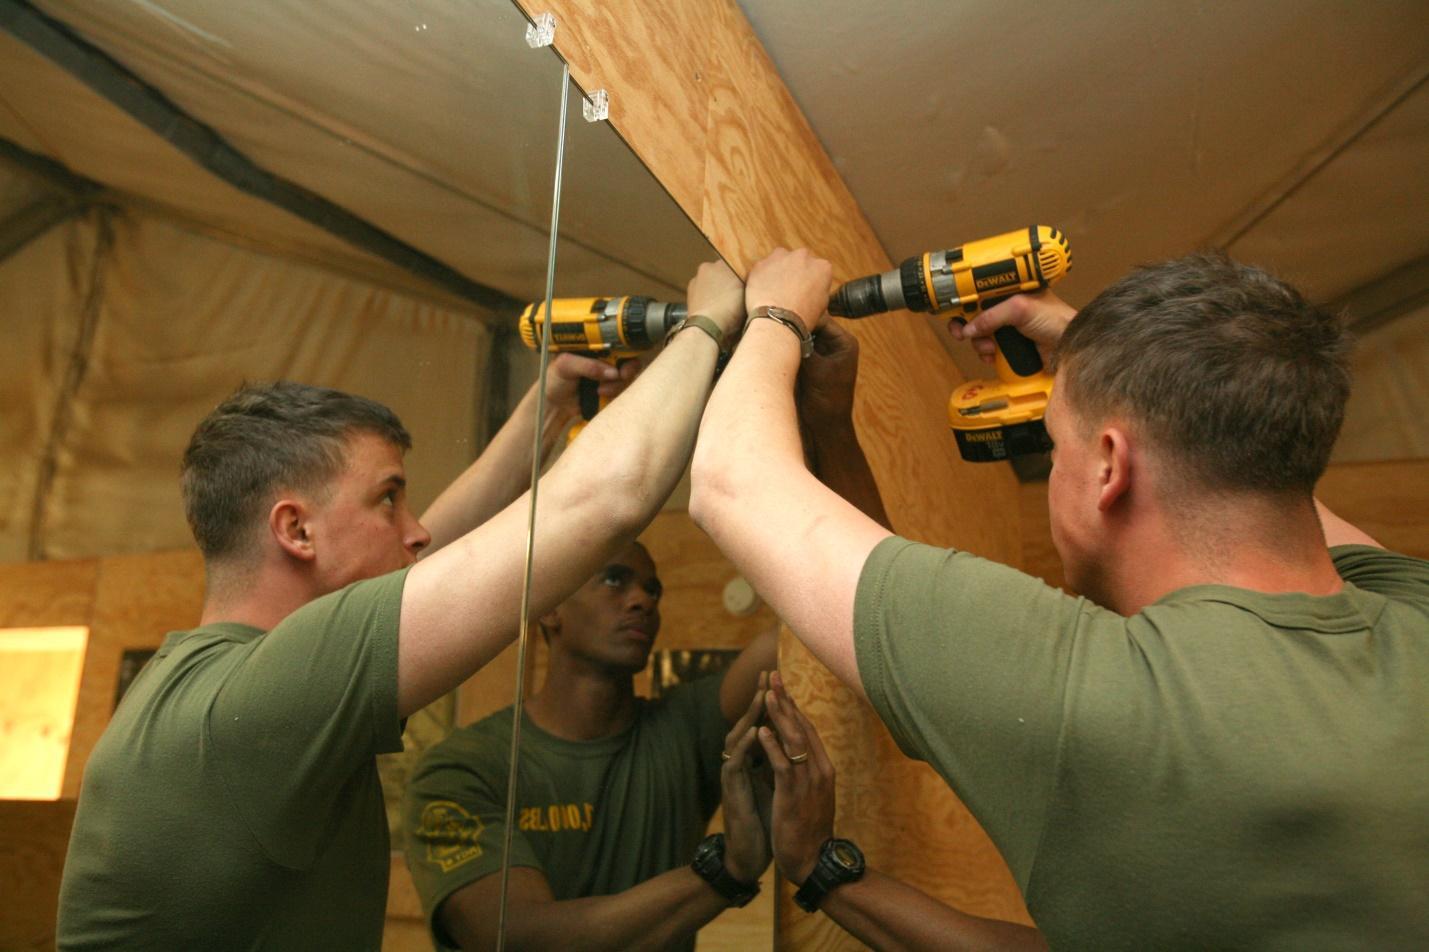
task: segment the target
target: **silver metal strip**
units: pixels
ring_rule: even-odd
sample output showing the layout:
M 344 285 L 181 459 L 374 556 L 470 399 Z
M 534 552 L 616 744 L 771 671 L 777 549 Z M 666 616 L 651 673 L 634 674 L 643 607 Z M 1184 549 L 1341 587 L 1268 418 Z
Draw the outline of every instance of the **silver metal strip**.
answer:
M 512 836 L 514 827 L 518 769 L 530 620 L 530 610 L 538 488 L 541 465 L 542 422 L 545 414 L 546 382 L 549 361 L 558 231 L 570 82 L 569 66 L 562 61 L 561 100 L 544 305 L 547 311 L 542 326 L 532 458 L 531 483 L 524 575 L 518 633 L 518 650 L 510 761 L 504 824 L 496 951 L 504 952 L 506 935 L 508 894 Z

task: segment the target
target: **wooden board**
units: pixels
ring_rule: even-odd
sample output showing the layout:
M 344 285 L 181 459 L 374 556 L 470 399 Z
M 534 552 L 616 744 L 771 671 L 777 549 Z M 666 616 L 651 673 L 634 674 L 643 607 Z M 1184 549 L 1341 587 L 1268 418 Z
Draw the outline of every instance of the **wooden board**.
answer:
M 1377 462 L 1335 464 L 1330 467 L 1317 487 L 1317 496 L 1335 513 L 1368 533 L 1388 549 L 1429 560 L 1429 459 Z
M 85 626 L 0 630 L 0 799 L 55 800 L 62 788 L 87 633 Z
M 93 607 L 94 589 L 99 567 L 99 560 L 78 560 L 64 562 L 0 563 L 0 627 L 42 627 L 90 625 Z
M 75 806 L 72 800 L 54 801 L 0 801 L 0 948 L 12 952 L 51 950 L 55 949 L 55 928 L 60 882 Z
M 887 269 L 890 262 L 734 0 L 540 0 L 517 0 L 530 15 L 552 11 L 557 19 L 556 46 L 582 88 L 608 91 L 611 124 L 725 259 L 741 273 L 775 246 L 810 246 L 832 261 L 838 280 Z M 861 344 L 862 366 L 854 419 L 895 527 L 905 536 L 970 550 L 1014 565 L 1021 562 L 1020 506 L 1016 481 L 1007 466 L 963 464 L 945 427 L 948 392 L 962 379 L 926 320 L 900 314 L 850 324 Z M 808 714 L 836 743 L 832 751 L 844 793 L 840 832 L 862 843 L 879 862 L 894 863 L 934 896 L 975 913 L 1027 919 L 1005 866 L 963 808 L 929 769 L 898 756 L 876 716 L 786 636 L 781 642 L 781 664 Z M 858 944 L 822 916 L 808 921 L 792 904 L 785 887 L 777 915 L 780 948 L 855 948 Z
M 93 616 L 80 687 L 63 790 L 64 797 L 77 798 L 87 757 L 112 716 L 119 668 L 125 649 L 158 648 L 167 632 L 196 626 L 201 613 L 204 588 L 202 561 L 196 549 L 173 552 L 102 558 L 93 592 Z

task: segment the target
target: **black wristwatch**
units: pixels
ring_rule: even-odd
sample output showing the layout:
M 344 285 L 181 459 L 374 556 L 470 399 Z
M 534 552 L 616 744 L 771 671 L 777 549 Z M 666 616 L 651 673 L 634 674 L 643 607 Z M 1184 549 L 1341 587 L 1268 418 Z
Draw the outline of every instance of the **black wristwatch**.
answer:
M 738 881 L 728 873 L 724 865 L 725 839 L 723 832 L 709 835 L 697 846 L 691 866 L 695 873 L 707 882 L 721 895 L 737 907 L 744 907 L 761 891 L 758 881 L 751 884 Z
M 845 839 L 831 838 L 822 843 L 817 863 L 806 880 L 793 897 L 796 904 L 806 912 L 814 912 L 831 890 L 840 885 L 861 879 L 865 871 L 865 857 L 854 843 Z

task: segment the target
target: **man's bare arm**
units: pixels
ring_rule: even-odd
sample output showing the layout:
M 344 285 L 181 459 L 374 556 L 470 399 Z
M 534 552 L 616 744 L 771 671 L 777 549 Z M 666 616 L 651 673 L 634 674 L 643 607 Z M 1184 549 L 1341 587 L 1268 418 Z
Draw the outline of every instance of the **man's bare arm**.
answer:
M 725 672 L 720 689 L 720 707 L 726 723 L 733 724 L 747 709 L 760 687 L 761 674 L 777 668 L 778 638 L 778 628 L 774 627 L 755 637 L 740 653 Z
M 860 879 L 829 890 L 818 908 L 842 927 L 875 950 L 1020 950 L 1042 952 L 1049 947 L 1039 931 L 1029 926 L 965 914 L 896 879 L 869 868 Z M 771 726 L 760 729 L 760 742 L 773 769 L 775 787 L 771 817 L 775 856 L 782 871 L 796 887 L 807 880 L 817 862 L 822 844 L 834 835 L 835 797 L 835 771 L 813 724 L 795 705 L 778 675 L 774 676 L 765 702 Z M 799 765 L 790 761 L 789 755 L 806 755 Z
M 535 567 L 530 610 L 535 618 L 559 604 L 622 546 L 632 542 L 670 493 L 689 459 L 700 414 L 709 393 L 718 351 L 714 339 L 693 326 L 676 335 L 630 388 L 594 419 L 542 480 L 534 545 Z M 451 690 L 494 656 L 517 635 L 527 536 L 527 497 L 525 493 L 490 520 L 421 561 L 407 575 L 401 606 L 398 670 L 398 710 L 405 716 Z M 690 287 L 689 304 L 729 331 L 739 323 L 741 285 L 723 264 L 703 266 Z
M 841 886 L 831 892 L 819 908 L 843 928 L 872 948 L 879 950 L 911 950 L 940 949 L 949 952 L 994 949 L 1006 952 L 1044 952 L 1050 947 L 1038 929 L 1016 923 L 980 917 L 961 912 L 896 879 L 870 869 L 860 881 Z
M 1332 512 L 1324 503 L 1316 498 L 1315 505 L 1324 532 L 1327 548 L 1342 545 L 1362 545 L 1381 548 L 1385 547 L 1368 534 Z
M 798 413 L 805 434 L 810 467 L 822 482 L 880 525 L 892 531 L 892 526 L 875 479 L 857 435 L 853 419 L 853 405 L 859 355 L 858 339 L 831 318 L 815 337 L 813 353 L 803 362 L 798 381 Z
M 529 488 L 532 444 L 536 424 L 537 384 L 533 383 L 519 404 L 479 456 L 428 508 L 420 520 L 433 538 L 423 554 L 428 555 L 485 522 Z M 558 436 L 578 413 L 577 389 L 580 378 L 599 380 L 603 395 L 614 396 L 628 376 L 602 361 L 574 354 L 555 355 L 548 369 L 546 406 L 540 426 L 543 458 L 554 448 Z
M 860 692 L 852 631 L 854 596 L 862 566 L 875 545 L 890 533 L 820 482 L 806 469 L 794 402 L 794 385 L 800 362 L 799 342 L 789 329 L 770 319 L 751 321 L 706 410 L 693 468 L 690 514 L 793 631 L 838 678 Z M 790 308 L 811 324 L 822 314 L 828 296 L 829 265 L 802 251 L 776 253 L 752 270 L 745 304 L 752 309 L 765 303 Z
M 687 937 L 728 907 L 728 902 L 688 867 L 672 870 L 615 895 L 556 901 L 544 875 L 536 869 L 517 867 L 510 871 L 506 947 L 514 952 L 579 947 L 593 952 L 666 948 Z M 490 875 L 457 891 L 441 905 L 438 914 L 445 931 L 464 949 L 489 949 L 495 947 L 500 875 Z

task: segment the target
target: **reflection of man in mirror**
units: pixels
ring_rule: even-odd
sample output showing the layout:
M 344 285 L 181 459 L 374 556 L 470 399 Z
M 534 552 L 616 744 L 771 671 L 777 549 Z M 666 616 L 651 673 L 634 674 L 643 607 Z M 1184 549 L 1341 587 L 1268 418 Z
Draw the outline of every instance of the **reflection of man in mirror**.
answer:
M 549 447 L 578 412 L 577 381 L 591 376 L 613 395 L 627 380 L 602 362 L 564 354 L 551 364 L 546 414 L 538 419 L 535 386 L 481 455 L 418 520 L 408 506 L 403 458 L 409 434 L 388 407 L 334 390 L 289 383 L 242 388 L 200 424 L 185 454 L 183 481 L 187 513 L 205 560 L 207 591 L 199 628 L 170 636 L 125 696 L 87 765 L 61 888 L 58 943 L 62 949 L 264 947 L 371 949 L 381 943 L 389 860 L 388 829 L 374 755 L 401 748 L 401 720 L 457 686 L 514 639 L 522 592 L 530 450 L 538 431 Z M 708 319 L 674 334 L 643 374 L 591 424 L 542 479 L 543 512 L 534 541 L 544 568 L 530 595 L 534 612 L 545 613 L 565 599 L 648 523 L 685 468 L 724 336 L 742 322 L 742 286 L 724 265 L 705 265 L 689 287 L 690 309 Z
M 573 596 L 538 620 L 550 654 L 546 681 L 527 703 L 521 732 L 507 930 L 511 948 L 567 946 L 576 940 L 585 948 L 628 948 L 639 940 L 660 948 L 693 947 L 694 932 L 731 903 L 694 873 L 690 863 L 721 797 L 721 755 L 729 728 L 751 704 L 761 672 L 776 664 L 777 630 L 758 635 L 725 672 L 677 685 L 656 701 L 637 697 L 631 679 L 645 668 L 660 625 L 661 580 L 646 547 L 635 542 L 609 560 Z M 488 948 L 495 941 L 513 710 L 510 706 L 456 732 L 427 752 L 407 788 L 408 862 L 437 940 L 443 947 Z M 727 853 L 724 866 L 733 880 L 756 883 L 768 860 L 746 871 Z
M 529 703 L 523 728 L 507 927 L 510 947 L 607 949 L 693 947 L 695 930 L 735 901 L 692 874 L 692 852 L 699 852 L 702 869 L 720 868 L 697 843 L 719 795 L 719 737 L 757 692 L 755 673 L 774 664 L 773 639 L 752 642 L 725 674 L 682 685 L 655 703 L 634 698 L 630 676 L 643 668 L 659 621 L 660 582 L 648 552 L 637 543 L 606 563 L 566 602 L 540 620 L 551 651 L 548 681 Z M 430 751 L 407 790 L 408 861 L 436 938 L 446 945 L 489 948 L 495 937 L 511 716 L 510 708 L 460 731 Z M 832 325 L 818 337 L 799 375 L 799 418 L 807 461 L 819 478 L 882 525 L 888 519 L 855 433 L 851 414 L 859 348 L 853 336 Z M 743 756 L 725 761 L 724 815 L 732 841 L 743 809 L 736 809 Z M 743 719 L 725 739 L 723 754 L 758 743 Z M 454 831 L 452 816 L 465 818 Z

